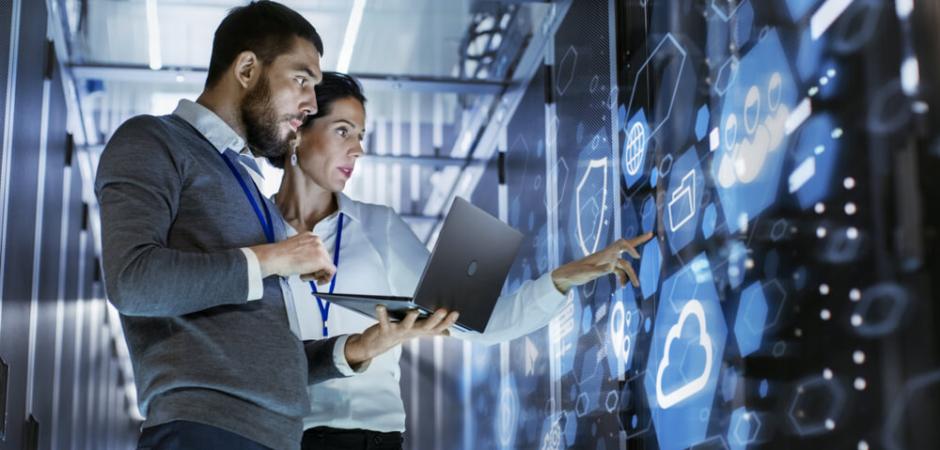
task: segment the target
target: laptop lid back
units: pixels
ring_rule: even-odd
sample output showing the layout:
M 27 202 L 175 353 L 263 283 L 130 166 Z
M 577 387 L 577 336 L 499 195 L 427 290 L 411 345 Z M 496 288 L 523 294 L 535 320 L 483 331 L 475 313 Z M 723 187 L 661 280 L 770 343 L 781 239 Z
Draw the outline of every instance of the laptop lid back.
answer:
M 466 328 L 482 332 L 486 326 L 523 239 L 523 235 L 498 219 L 460 197 L 456 197 L 444 223 L 437 242 L 415 293 L 414 302 L 432 311 L 442 307 L 460 312 L 458 324 Z

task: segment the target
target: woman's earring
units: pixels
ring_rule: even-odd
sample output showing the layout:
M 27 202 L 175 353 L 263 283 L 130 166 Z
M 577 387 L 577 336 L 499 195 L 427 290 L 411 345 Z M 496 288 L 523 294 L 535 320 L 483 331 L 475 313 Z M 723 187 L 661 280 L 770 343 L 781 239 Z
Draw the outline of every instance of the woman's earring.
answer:
M 291 153 L 290 160 L 290 162 L 291 166 L 296 167 L 298 164 L 296 149 Z

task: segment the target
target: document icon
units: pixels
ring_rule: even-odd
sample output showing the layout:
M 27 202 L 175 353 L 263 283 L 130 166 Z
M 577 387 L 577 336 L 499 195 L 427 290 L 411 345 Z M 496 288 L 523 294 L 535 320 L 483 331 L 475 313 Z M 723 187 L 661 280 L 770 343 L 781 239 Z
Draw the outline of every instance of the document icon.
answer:
M 695 185 L 695 171 L 694 168 L 684 175 L 679 186 L 673 192 L 668 207 L 670 227 L 670 231 L 674 232 L 685 224 L 692 218 L 695 213 L 694 193 Z

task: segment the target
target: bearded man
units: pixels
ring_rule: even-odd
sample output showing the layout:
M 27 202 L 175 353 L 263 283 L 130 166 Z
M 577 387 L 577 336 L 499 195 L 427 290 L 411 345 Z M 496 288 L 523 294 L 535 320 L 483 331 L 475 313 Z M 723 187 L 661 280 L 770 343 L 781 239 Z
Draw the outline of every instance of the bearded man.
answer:
M 302 419 L 309 409 L 306 384 L 359 373 L 368 362 L 345 359 L 347 336 L 302 343 L 289 327 L 280 278 L 296 274 L 323 282 L 331 278 L 335 270 L 327 250 L 311 232 L 287 239 L 274 205 L 257 190 L 263 176 L 254 158 L 282 156 L 293 133 L 317 108 L 314 88 L 321 78 L 322 41 L 313 26 L 298 13 L 278 3 L 261 1 L 231 10 L 216 31 L 205 89 L 195 102 L 182 100 L 172 115 L 132 117 L 115 132 L 101 156 L 95 184 L 101 214 L 104 273 L 108 297 L 120 314 L 134 369 L 140 409 L 146 417 L 138 446 L 150 449 L 296 449 L 301 441 Z

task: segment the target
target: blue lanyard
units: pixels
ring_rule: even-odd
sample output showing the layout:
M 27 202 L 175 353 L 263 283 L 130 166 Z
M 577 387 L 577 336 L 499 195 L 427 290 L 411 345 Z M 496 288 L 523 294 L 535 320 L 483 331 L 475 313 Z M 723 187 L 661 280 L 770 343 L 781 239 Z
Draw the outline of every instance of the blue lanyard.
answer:
M 262 227 L 267 240 L 270 244 L 275 242 L 274 227 L 267 204 L 263 201 L 263 197 L 253 180 L 251 180 L 259 199 L 262 199 L 262 206 L 264 210 L 263 214 L 254 196 L 243 178 L 232 161 L 221 152 L 218 154 L 224 160 L 239 183 L 244 193 L 251 205 Z
M 328 301 L 324 301 L 317 295 L 318 291 L 315 281 L 308 282 L 312 289 L 312 293 L 316 298 L 322 321 L 323 326 L 322 331 L 324 337 L 328 336 L 327 320 L 328 320 L 331 303 Z M 340 249 L 343 228 L 344 214 L 340 213 L 338 217 L 338 221 L 333 263 L 338 273 Z M 334 274 L 329 287 L 329 294 L 333 294 L 338 274 Z

